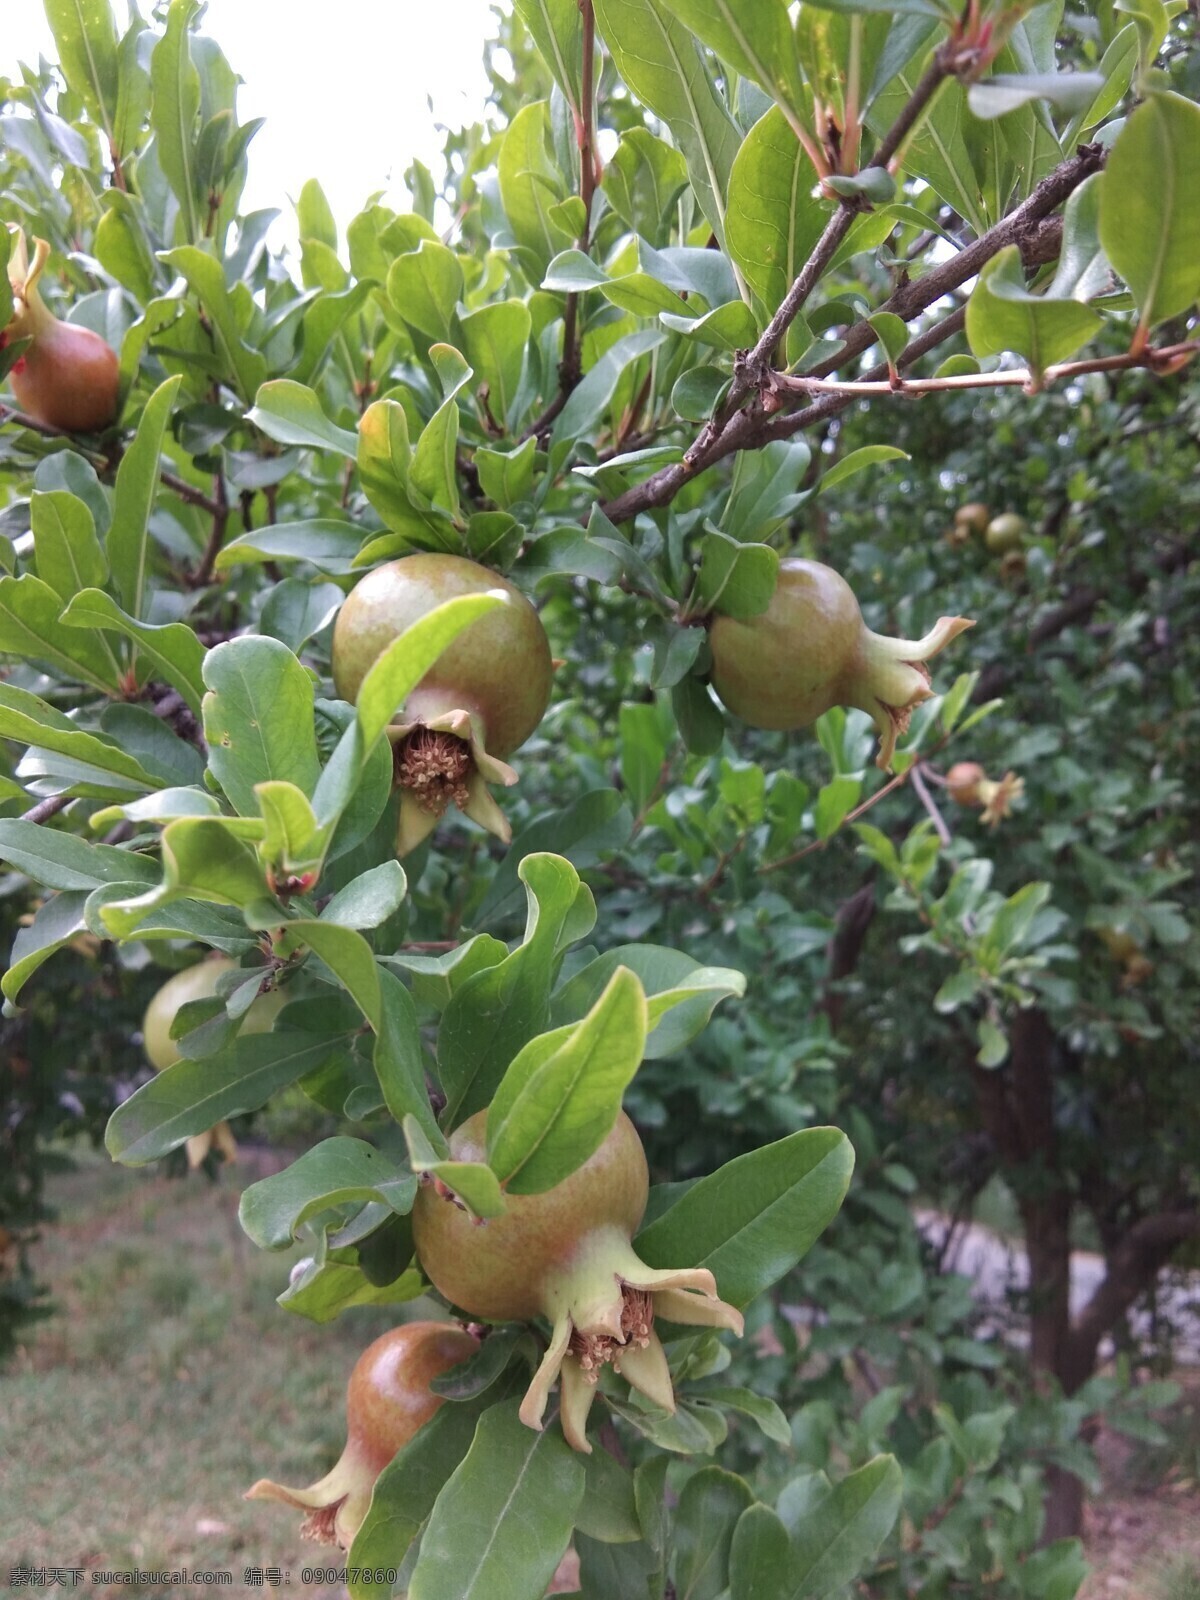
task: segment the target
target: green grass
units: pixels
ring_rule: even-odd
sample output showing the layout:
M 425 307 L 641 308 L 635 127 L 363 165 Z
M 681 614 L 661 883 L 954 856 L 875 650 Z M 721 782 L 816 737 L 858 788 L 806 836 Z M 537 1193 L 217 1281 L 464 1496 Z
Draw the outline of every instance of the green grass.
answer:
M 104 1568 L 231 1568 L 235 1582 L 221 1593 L 267 1593 L 242 1586 L 243 1568 L 277 1566 L 292 1573 L 291 1590 L 300 1590 L 300 1569 L 341 1555 L 300 1540 L 297 1513 L 241 1496 L 260 1475 L 303 1486 L 325 1473 L 344 1442 L 344 1391 L 350 1368 L 366 1344 L 398 1319 L 391 1312 L 364 1308 L 321 1328 L 279 1309 L 274 1298 L 286 1285 L 293 1254 L 263 1255 L 242 1234 L 236 1219 L 239 1173 L 226 1173 L 216 1187 L 197 1173 L 176 1182 L 153 1173 L 114 1168 L 103 1156 L 87 1154 L 76 1171 L 54 1179 L 51 1194 L 59 1219 L 45 1229 L 36 1262 L 56 1301 L 56 1315 L 34 1326 L 0 1381 L 0 1581 L 8 1582 L 10 1565 Z M 304 1597 L 339 1592 L 308 1587 Z M 124 1584 L 112 1594 L 141 1592 Z

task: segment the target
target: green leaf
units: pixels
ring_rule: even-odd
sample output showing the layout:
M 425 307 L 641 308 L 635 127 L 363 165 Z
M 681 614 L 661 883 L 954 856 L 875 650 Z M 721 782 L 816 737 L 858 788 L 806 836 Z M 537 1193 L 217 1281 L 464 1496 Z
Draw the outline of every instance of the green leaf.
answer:
M 124 785 L 149 790 L 165 787 L 165 783 L 150 772 L 117 742 L 101 735 L 85 732 L 73 721 L 37 696 L 9 684 L 0 683 L 0 738 L 10 738 L 26 745 L 55 752 L 127 781 Z
M 582 72 L 582 27 L 580 9 L 575 0 L 514 0 L 516 12 L 522 19 L 543 59 L 570 106 L 578 111 L 582 102 L 581 78 Z
M 615 1124 L 625 1090 L 641 1063 L 648 1024 L 646 999 L 638 979 L 626 968 L 618 968 L 593 1008 L 581 1022 L 530 1040 L 510 1063 L 492 1099 L 488 1116 L 488 1163 L 502 1183 L 513 1194 L 538 1194 L 554 1187 L 582 1165 L 598 1149 Z
M 106 1146 L 113 1159 L 127 1165 L 143 1164 L 161 1157 L 195 1134 L 206 1131 L 225 1118 L 259 1109 L 277 1091 L 319 1066 L 340 1043 L 297 1031 L 238 1036 L 228 1047 L 201 1060 L 184 1059 L 154 1077 L 119 1106 L 109 1120 L 105 1136 Z
M 744 544 L 722 532 L 715 531 L 705 535 L 701 543 L 701 559 L 696 581 L 694 602 L 699 608 L 696 614 L 706 614 L 711 611 L 741 619 L 752 617 L 765 611 L 775 591 L 779 565 L 778 552 L 763 544 Z
M 265 601 L 260 619 L 261 632 L 278 639 L 294 652 L 298 652 L 307 641 L 329 624 L 344 598 L 342 590 L 335 585 L 327 583 L 312 584 L 298 578 L 290 578 L 273 585 Z
M 724 717 L 706 685 L 693 675 L 681 680 L 671 691 L 672 707 L 685 747 L 694 754 L 703 756 L 715 754 L 724 743 L 725 731 Z
M 444 1485 L 468 1453 L 481 1413 L 497 1408 L 495 1392 L 490 1390 L 466 1402 L 444 1405 L 404 1446 L 377 1479 L 368 1512 L 349 1552 L 350 1593 L 354 1600 L 391 1600 L 394 1584 L 382 1574 L 400 1565 L 426 1526 Z
M 887 461 L 910 459 L 909 455 L 898 447 L 887 445 L 870 445 L 854 450 L 840 460 L 821 477 L 817 492 L 827 492 L 866 467 Z
M 781 1600 L 785 1594 L 790 1560 L 790 1544 L 786 1528 L 774 1511 L 760 1503 L 747 1508 L 737 1522 L 729 1554 L 730 1600 Z
M 657 248 L 667 242 L 668 232 L 664 225 L 670 210 L 688 181 L 687 165 L 679 151 L 644 128 L 634 127 L 622 135 L 616 150 L 606 167 L 602 181 L 602 189 L 616 213 L 634 232 Z
M 1045 100 L 1066 111 L 1084 111 L 1104 87 L 1104 77 L 1097 72 L 1070 72 L 997 74 L 990 78 L 971 85 L 968 91 L 968 106 L 973 116 L 986 120 L 1000 117 L 1034 100 Z
M 310 1260 L 304 1271 L 276 1300 L 281 1307 L 319 1324 L 330 1322 L 347 1309 L 357 1306 L 389 1306 L 414 1300 L 428 1289 L 420 1270 L 410 1269 L 388 1285 L 374 1284 L 359 1263 L 359 1253 L 352 1248 L 328 1250 L 322 1260 Z
M 194 713 L 200 713 L 204 685 L 203 672 L 206 652 L 192 629 L 183 622 L 154 625 L 137 621 L 121 609 L 109 594 L 97 588 L 88 588 L 75 595 L 62 614 L 62 622 L 68 626 L 115 632 L 133 640 L 138 655 L 146 658 L 152 665 L 155 676 L 164 680 L 177 690 Z
M 1103 323 L 1100 314 L 1074 299 L 1055 299 L 1027 291 L 1019 247 L 1012 245 L 998 253 L 981 270 L 967 307 L 966 331 L 973 354 L 983 358 L 1009 351 L 1022 355 L 1036 374 L 1070 356 L 1092 337 Z
M 387 1109 L 397 1123 L 403 1123 L 406 1117 L 413 1117 L 429 1139 L 441 1138 L 429 1100 L 426 1084 L 425 1060 L 413 996 L 392 972 L 379 968 L 380 1008 L 373 1059 L 374 1068 Z
M 407 893 L 407 878 L 399 861 L 392 860 L 367 870 L 352 880 L 334 895 L 321 912 L 321 920 L 356 929 L 373 928 L 381 925 L 399 909 Z
M 549 261 L 560 250 L 573 241 L 573 235 L 558 225 L 550 215 L 555 205 L 566 197 L 565 179 L 551 160 L 548 103 L 540 101 L 525 105 L 516 113 L 503 137 L 498 163 L 498 175 L 501 201 L 516 242 L 529 257 L 531 282 L 540 282 Z
M 105 904 L 101 914 L 102 923 L 116 938 L 128 938 L 146 917 L 180 897 L 244 908 L 268 896 L 263 870 L 253 849 L 238 836 L 236 820 L 223 817 L 188 817 L 169 822 L 161 837 L 163 880 L 158 887 L 143 895 Z
M 909 329 L 903 319 L 894 313 L 880 312 L 874 314 L 868 319 L 886 353 L 889 366 L 893 369 L 908 344 L 909 338 Z
M 516 837 L 494 875 L 473 919 L 479 927 L 512 913 L 521 895 L 520 865 L 526 858 L 546 851 L 568 857 L 580 869 L 589 866 L 628 843 L 634 819 L 622 795 L 612 788 L 591 790 L 559 810 L 546 811 L 532 816 Z
M 355 459 L 360 444 L 354 434 L 336 425 L 327 417 L 315 392 L 304 385 L 288 379 L 277 379 L 262 384 L 257 391 L 253 406 L 245 416 L 272 439 L 283 444 L 332 450 L 350 459 Z
M 521 1424 L 513 1401 L 486 1410 L 478 1423 L 470 1449 L 437 1498 L 427 1525 L 409 1588 L 409 1600 L 525 1600 L 544 1593 L 567 1546 L 584 1490 L 585 1474 L 581 1458 L 568 1447 L 557 1428 L 536 1432 Z
M 705 1467 L 689 1478 L 681 1493 L 674 1521 L 675 1545 L 675 1587 L 682 1600 L 719 1600 L 728 1592 L 730 1551 L 737 1522 L 753 1502 L 753 1494 L 743 1479 L 717 1466 Z
M 212 256 L 196 246 L 186 245 L 159 254 L 162 260 L 185 279 L 202 304 L 212 330 L 212 338 L 226 375 L 247 405 L 251 403 L 264 380 L 267 368 L 265 358 L 242 340 L 235 321 L 233 306 L 221 264 Z M 171 16 L 180 5 L 191 7 L 196 0 L 172 0 Z
M 381 1021 L 380 973 L 374 953 L 364 936 L 352 928 L 310 919 L 300 919 L 287 923 L 288 940 L 307 945 L 330 970 L 355 1001 L 372 1028 L 378 1029 Z
M 463 279 L 462 267 L 455 253 L 439 241 L 423 239 L 415 250 L 398 256 L 390 265 L 387 281 L 388 297 L 396 311 L 404 321 L 433 340 L 449 340 L 452 331 L 456 304 L 462 293 Z
M 288 1248 L 307 1219 L 334 1206 L 371 1201 L 384 1204 L 399 1215 L 410 1212 L 416 1191 L 416 1177 L 363 1140 L 336 1136 L 317 1143 L 284 1170 L 252 1184 L 242 1192 L 238 1214 L 243 1230 L 260 1249 L 273 1250 Z
M 626 335 L 609 348 L 572 392 L 555 424 L 554 441 L 578 438 L 587 434 L 604 415 L 623 376 L 633 361 L 655 350 L 667 340 L 666 332 L 655 329 L 641 329 Z
M 226 544 L 217 557 L 215 567 L 219 573 L 244 562 L 259 563 L 282 560 L 304 560 L 326 573 L 345 574 L 352 570 L 362 544 L 363 530 L 355 524 L 330 518 L 317 518 L 273 525 L 267 524 Z
M 459 421 L 459 411 L 456 399 L 452 397 L 442 404 L 424 428 L 414 447 L 409 473 L 411 485 L 429 501 L 453 515 L 457 513 L 459 504 L 456 457 Z
M 638 100 L 666 123 L 686 160 L 691 182 L 703 212 L 722 246 L 725 241 L 725 209 L 731 169 L 742 138 L 716 89 L 690 32 L 655 0 L 595 0 L 596 22 L 621 76 Z
M 68 87 L 82 102 L 92 120 L 103 128 L 111 143 L 117 122 L 118 80 L 118 42 L 115 24 L 108 0 L 44 0 L 46 17 L 53 34 L 59 62 Z
M 81 499 L 67 491 L 35 492 L 30 498 L 30 512 L 38 577 L 66 603 L 81 589 L 105 584 L 108 574 L 107 563 L 97 537 L 92 513 Z
M 792 1530 L 790 1568 L 783 1595 L 788 1600 L 819 1600 L 843 1591 L 872 1559 L 895 1522 L 900 1510 L 903 1480 L 900 1468 L 892 1456 L 879 1456 L 839 1482 L 825 1498 L 809 1510 Z
M 209 747 L 209 767 L 237 812 L 243 816 L 258 816 L 259 806 L 254 791 L 256 785 L 273 778 L 293 783 L 307 795 L 312 795 L 319 773 L 313 718 L 312 678 L 285 644 L 262 636 L 247 636 L 222 643 L 206 654 L 202 676 L 208 691 L 203 700 L 204 735 Z
M 599 1449 L 585 1457 L 585 1495 L 576 1516 L 576 1529 L 588 1537 L 607 1543 L 623 1544 L 639 1541 L 642 1535 L 636 1504 L 634 1479 L 632 1473 L 620 1465 L 606 1449 Z
M 734 969 L 705 967 L 680 951 L 648 944 L 627 944 L 614 947 L 582 968 L 554 994 L 550 1021 L 560 1026 L 586 1014 L 618 968 L 626 967 L 637 976 L 648 999 L 649 1032 L 645 1047 L 645 1059 L 662 1059 L 684 1048 L 702 1031 L 721 999 L 745 994 L 746 979 Z
M 522 373 L 531 329 L 530 311 L 523 301 L 510 299 L 487 305 L 461 317 L 466 356 L 481 382 L 487 386 L 489 412 L 501 424 L 511 415 Z
M 723 1386 L 713 1390 L 705 1396 L 711 1403 L 747 1416 L 756 1423 L 763 1435 L 775 1443 L 788 1447 L 792 1445 L 792 1433 L 787 1417 L 776 1402 L 749 1389 L 736 1386 Z
M 527 920 L 523 943 L 500 963 L 474 974 L 458 989 L 445 1010 L 438 1036 L 438 1074 L 447 1099 L 447 1125 L 452 1127 L 489 1102 L 508 1065 L 524 1045 L 542 1031 L 548 1015 L 549 997 L 558 955 L 568 940 L 585 936 L 594 921 L 594 903 L 574 867 L 564 859 L 545 853 L 525 856 L 516 870 L 527 891 Z
M 196 124 L 200 109 L 200 80 L 189 50 L 189 28 L 200 7 L 195 0 L 171 0 L 164 34 L 154 48 L 151 60 L 151 99 L 150 122 L 154 135 L 158 164 L 180 204 L 184 237 L 193 243 L 200 235 L 195 159 L 197 138 Z
M 853 1151 L 844 1134 L 833 1128 L 809 1128 L 733 1160 L 693 1186 L 637 1238 L 637 1252 L 650 1266 L 666 1267 L 682 1260 L 714 1271 L 722 1297 L 742 1307 L 792 1269 L 840 1209 L 853 1169 Z
M 135 438 L 127 447 L 118 466 L 114 492 L 112 524 L 107 534 L 106 547 L 116 592 L 130 617 L 141 618 L 144 608 L 146 569 L 149 553 L 148 529 L 159 479 L 159 464 L 164 438 L 182 378 L 176 375 L 159 386 L 145 405 Z
M 532 436 L 513 451 L 504 452 L 481 449 L 475 450 L 474 461 L 484 493 L 501 508 L 506 508 L 528 497 L 532 488 L 536 448 L 536 440 Z
M 1200 106 L 1176 93 L 1156 92 L 1131 113 L 1110 151 L 1100 182 L 1100 240 L 1110 261 L 1129 287 L 1139 308 L 1139 328 L 1142 332 L 1189 309 L 1200 294 L 1200 210 L 1196 204 L 1196 153 L 1200 143 Z
M 22 819 L 0 818 L 0 857 L 16 870 L 48 888 L 69 891 L 92 891 L 103 885 L 153 881 L 157 870 L 154 863 L 143 857 L 111 846 L 89 843 L 72 835 Z M 14 690 L 0 685 L 3 694 L 13 694 Z
M 804 95 L 788 8 L 778 0 L 663 0 L 663 4 L 723 61 L 767 92 L 771 97 L 797 114 L 804 109 Z
M 436 1144 L 415 1117 L 410 1115 L 404 1118 L 403 1127 L 413 1171 L 419 1175 L 428 1174 L 449 1189 L 475 1220 L 503 1215 L 506 1209 L 497 1177 L 485 1163 L 456 1161 L 445 1157 L 445 1140 L 438 1132 Z
M 110 652 L 90 636 L 61 623 L 62 601 L 52 588 L 30 572 L 18 578 L 7 576 L 0 578 L 0 653 L 11 654 L 23 660 L 44 663 L 56 676 L 70 682 L 81 682 L 115 696 L 120 694 L 120 676 Z
M 84 906 L 88 898 L 88 890 L 77 890 L 55 894 L 43 902 L 30 924 L 18 929 L 1 986 L 5 999 L 15 1003 L 25 983 L 47 959 L 79 933 L 85 930 Z

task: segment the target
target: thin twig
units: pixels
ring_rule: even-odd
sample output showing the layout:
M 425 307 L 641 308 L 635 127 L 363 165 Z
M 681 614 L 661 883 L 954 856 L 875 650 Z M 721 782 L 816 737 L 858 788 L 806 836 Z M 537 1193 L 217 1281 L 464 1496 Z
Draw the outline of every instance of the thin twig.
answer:
M 941 844 L 947 848 L 952 842 L 952 836 L 949 828 L 923 779 L 921 771 L 922 762 L 916 761 L 911 769 L 910 776 L 914 790 L 931 820 Z
M 21 820 L 40 824 L 45 822 L 66 808 L 75 796 L 60 794 L 43 800 L 21 815 Z
M 190 586 L 196 588 L 206 585 L 212 581 L 217 557 L 223 545 L 229 514 L 229 509 L 223 475 L 218 471 L 214 476 L 214 495 L 212 518 L 212 530 L 198 565 L 188 580 Z

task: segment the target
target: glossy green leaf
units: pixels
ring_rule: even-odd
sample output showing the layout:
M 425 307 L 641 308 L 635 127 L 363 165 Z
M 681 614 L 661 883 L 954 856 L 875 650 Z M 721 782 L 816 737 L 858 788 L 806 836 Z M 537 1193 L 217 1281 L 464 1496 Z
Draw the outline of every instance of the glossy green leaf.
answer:
M 720 1000 L 745 994 L 745 977 L 732 969 L 705 967 L 680 951 L 648 944 L 627 944 L 614 947 L 585 966 L 555 992 L 550 1021 L 559 1026 L 582 1016 L 598 997 L 617 969 L 624 965 L 638 977 L 648 998 L 649 1030 L 645 1048 L 646 1059 L 660 1059 L 681 1050 L 701 1032 Z
M 273 525 L 267 524 L 226 544 L 218 555 L 215 565 L 219 573 L 243 563 L 261 563 L 283 560 L 302 560 L 310 563 L 321 571 L 333 574 L 350 573 L 361 548 L 363 532 L 357 524 L 331 518 L 315 518 Z
M 555 441 L 576 438 L 588 432 L 601 418 L 609 405 L 621 379 L 633 361 L 655 350 L 665 342 L 667 336 L 661 329 L 641 329 L 626 335 L 611 346 L 572 392 L 555 424 L 554 437 Z
M 515 9 L 529 31 L 538 50 L 570 106 L 578 110 L 582 101 L 582 24 L 580 10 L 575 0 L 514 0 Z
M 1104 79 L 1099 73 L 1083 72 L 1000 74 L 969 86 L 968 105 L 973 116 L 984 119 L 1001 117 L 1033 100 L 1044 100 L 1068 112 L 1087 109 L 1104 86 Z
M 489 1408 L 480 1419 L 469 1451 L 446 1484 L 432 1510 L 409 1587 L 409 1600 L 526 1600 L 545 1591 L 566 1548 L 584 1490 L 585 1476 L 581 1459 L 566 1444 L 557 1428 L 536 1432 L 521 1424 L 513 1401 Z
M 602 182 L 603 191 L 618 216 L 637 234 L 657 247 L 666 242 L 665 224 L 669 211 L 688 182 L 687 165 L 679 151 L 644 128 L 634 127 L 623 134 L 615 152 L 606 166 Z
M 675 1589 L 681 1600 L 717 1600 L 728 1592 L 730 1551 L 737 1522 L 753 1502 L 753 1495 L 745 1480 L 717 1466 L 705 1467 L 688 1479 L 681 1493 L 674 1521 L 675 1549 Z
M 595 0 L 596 21 L 620 75 L 636 97 L 666 123 L 686 160 L 690 178 L 702 210 L 721 243 L 725 238 L 725 209 L 731 169 L 742 138 L 716 89 L 689 31 L 656 0 Z
M 870 445 L 854 450 L 834 464 L 819 480 L 818 492 L 826 492 L 865 468 L 888 461 L 909 459 L 907 452 L 891 445 Z
M 159 465 L 163 442 L 182 379 L 178 376 L 164 380 L 147 401 L 135 437 L 125 450 L 117 470 L 113 502 L 113 520 L 105 541 L 116 593 L 130 617 L 139 618 L 143 615 L 149 545 L 149 524 L 159 480 Z
M 83 588 L 104 585 L 108 575 L 108 566 L 96 532 L 93 515 L 84 501 L 67 491 L 35 492 L 30 499 L 30 512 L 38 577 L 66 603 Z
M 486 385 L 488 410 L 502 424 L 512 411 L 521 377 L 531 328 L 530 312 L 523 301 L 511 299 L 490 304 L 461 317 L 466 355 L 480 382 Z
M 276 1300 L 282 1308 L 320 1324 L 328 1323 L 350 1308 L 358 1306 L 390 1306 L 413 1300 L 426 1291 L 427 1285 L 419 1270 L 409 1269 L 393 1282 L 383 1285 L 373 1283 L 360 1264 L 358 1252 L 352 1248 L 327 1249 L 323 1259 L 309 1258 L 300 1274 Z
M 262 384 L 257 390 L 253 407 L 247 413 L 247 418 L 271 438 L 283 444 L 332 450 L 352 460 L 357 456 L 358 442 L 354 434 L 334 424 L 326 415 L 319 399 L 312 389 L 289 379 L 277 379 Z
M 792 1269 L 840 1209 L 853 1169 L 853 1152 L 844 1134 L 833 1128 L 809 1128 L 737 1158 L 697 1183 L 638 1237 L 637 1251 L 649 1265 L 665 1267 L 681 1261 L 709 1267 L 715 1274 L 722 1297 L 742 1307 Z
M 396 912 L 403 902 L 407 891 L 407 878 L 399 861 L 388 861 L 365 871 L 336 893 L 321 911 L 321 920 L 357 929 L 378 927 Z
M 779 556 L 775 550 L 763 544 L 743 544 L 723 533 L 714 531 L 705 535 L 701 545 L 701 559 L 696 581 L 693 604 L 699 607 L 702 614 L 713 611 L 741 619 L 752 617 L 765 611 L 774 593 L 779 567 Z
M 973 354 L 983 359 L 1009 350 L 1023 356 L 1036 373 L 1071 356 L 1097 332 L 1103 321 L 1098 313 L 1074 299 L 1056 299 L 1028 292 L 1018 246 L 1005 248 L 984 265 L 967 306 L 966 331 Z
M 711 1403 L 745 1416 L 752 1420 L 767 1439 L 786 1448 L 792 1445 L 791 1428 L 787 1417 L 776 1402 L 749 1389 L 740 1386 L 722 1385 L 705 1396 Z
M 841 1593 L 874 1556 L 893 1526 L 900 1511 L 903 1481 L 899 1465 L 892 1456 L 879 1456 L 835 1485 L 830 1493 L 806 1513 L 792 1530 L 790 1571 L 783 1593 L 785 1600 L 819 1600 Z
M 68 86 L 81 100 L 91 118 L 112 140 L 117 121 L 118 79 L 118 38 L 109 0 L 45 0 L 46 18 L 53 33 L 59 61 Z
M 426 425 L 415 444 L 409 470 L 409 480 L 414 490 L 425 497 L 425 501 L 443 509 L 453 515 L 458 512 L 459 500 L 457 476 L 457 449 L 459 426 L 459 411 L 457 402 L 453 397 L 445 401 Z
M 234 820 L 221 817 L 188 817 L 171 821 L 164 830 L 161 842 L 163 881 L 158 887 L 141 896 L 106 904 L 101 914 L 106 929 L 117 938 L 129 938 L 145 918 L 179 896 L 243 908 L 268 896 L 263 873 L 254 850 L 239 837 Z
M 576 1529 L 587 1537 L 611 1544 L 624 1544 L 640 1541 L 642 1535 L 637 1509 L 633 1474 L 604 1449 L 594 1450 L 584 1458 L 585 1476 L 585 1494 L 576 1516 Z
M 21 926 L 17 931 L 0 987 L 6 1000 L 15 1003 L 25 983 L 50 956 L 86 928 L 84 906 L 88 896 L 87 889 L 54 894 L 42 903 L 30 924 Z
M 165 32 L 154 48 L 151 63 L 152 94 L 150 115 L 159 165 L 179 203 L 184 237 L 193 243 L 200 235 L 198 186 L 195 168 L 197 121 L 200 109 L 200 80 L 189 50 L 189 30 L 199 7 L 197 0 L 171 0 Z
M 316 1068 L 338 1045 L 338 1041 L 297 1031 L 238 1036 L 229 1047 L 201 1060 L 183 1059 L 136 1090 L 110 1117 L 106 1132 L 106 1146 L 113 1159 L 127 1165 L 141 1165 L 165 1155 L 192 1135 L 206 1131 L 223 1119 L 258 1109 L 279 1090 Z
M 671 691 L 672 708 L 684 743 L 688 750 L 697 755 L 712 755 L 722 747 L 725 735 L 725 719 L 707 687 L 695 676 L 686 676 Z
M 77 723 L 37 696 L 10 684 L 0 683 L 0 737 L 55 752 L 126 780 L 126 786 L 149 790 L 165 787 L 164 783 L 149 771 L 116 740 L 82 730 Z
M 276 640 L 250 635 L 218 645 L 204 659 L 203 678 L 208 691 L 203 700 L 204 729 L 211 770 L 240 816 L 259 815 L 254 785 L 272 779 L 295 783 L 305 794 L 312 794 L 319 772 L 313 722 L 313 680 L 289 649 Z
M 75 595 L 61 615 L 64 625 L 116 633 L 132 641 L 136 648 L 136 654 L 150 663 L 155 678 L 165 681 L 177 690 L 193 712 L 199 714 L 204 687 L 203 674 L 205 651 L 193 630 L 183 622 L 154 625 L 137 621 L 121 609 L 108 593 L 96 588 L 88 588 Z
M 81 682 L 116 696 L 120 691 L 120 673 L 110 652 L 100 640 L 61 623 L 62 601 L 54 589 L 30 572 L 20 577 L 0 577 L 0 652 L 44 664 L 66 682 Z
M 351 928 L 318 920 L 301 919 L 287 923 L 288 940 L 305 945 L 320 958 L 349 993 L 373 1028 L 379 1028 L 381 1015 L 380 974 L 374 953 L 362 934 Z
M 475 1220 L 501 1216 L 506 1209 L 498 1179 L 485 1163 L 457 1161 L 445 1156 L 445 1142 L 439 1133 L 436 1143 L 413 1115 L 404 1117 L 403 1125 L 412 1170 L 419 1175 L 429 1175 L 449 1190 Z
M 568 857 L 574 865 L 583 869 L 626 845 L 633 827 L 633 816 L 622 795 L 612 788 L 590 790 L 562 808 L 538 813 L 520 830 L 495 873 L 474 918 L 480 926 L 515 912 L 522 894 L 521 863 L 529 856 L 547 851 Z
M 530 1040 L 510 1063 L 492 1099 L 488 1116 L 488 1162 L 506 1189 L 513 1194 L 534 1194 L 550 1189 L 574 1172 L 597 1150 L 615 1124 L 625 1090 L 641 1063 L 648 1024 L 646 999 L 637 977 L 626 968 L 619 968 L 583 1021 Z
M 163 253 L 161 259 L 184 278 L 203 306 L 212 330 L 212 337 L 225 374 L 247 405 L 251 404 L 266 376 L 266 361 L 262 354 L 245 343 L 238 329 L 222 266 L 215 258 L 196 246 L 185 245 Z M 195 0 L 172 0 L 172 16 L 179 5 L 192 6 Z
M 548 103 L 541 101 L 525 105 L 517 112 L 504 135 L 497 166 L 501 200 L 515 240 L 528 258 L 532 280 L 539 283 L 548 262 L 557 252 L 573 242 L 573 234 L 559 226 L 550 215 L 553 207 L 566 196 L 565 177 L 557 170 L 551 155 Z
M 371 1201 L 382 1203 L 401 1215 L 410 1211 L 416 1191 L 416 1179 L 410 1172 L 361 1139 L 335 1136 L 315 1144 L 284 1170 L 250 1185 L 242 1193 L 238 1214 L 243 1230 L 260 1249 L 274 1250 L 288 1248 L 307 1219 L 334 1206 Z
M 474 461 L 484 493 L 500 507 L 506 508 L 527 497 L 532 489 L 535 460 L 536 440 L 531 436 L 522 445 L 508 452 L 479 449 L 475 452 Z
M 790 1543 L 786 1528 L 774 1511 L 761 1503 L 747 1508 L 738 1520 L 733 1536 L 729 1556 L 730 1600 L 784 1600 L 790 1561 Z
M 0 858 L 47 888 L 69 891 L 92 891 L 107 884 L 151 883 L 158 876 L 155 864 L 142 856 L 107 845 L 89 843 L 73 835 L 21 819 L 0 818 Z M 17 691 L 0 685 L 0 691 L 9 696 Z
M 1200 106 L 1174 93 L 1157 92 L 1132 112 L 1114 143 L 1100 179 L 1100 240 L 1110 261 L 1130 288 L 1139 309 L 1139 327 L 1144 331 L 1189 309 L 1200 295 L 1200 208 L 1196 206 L 1197 152 L 1200 148 Z

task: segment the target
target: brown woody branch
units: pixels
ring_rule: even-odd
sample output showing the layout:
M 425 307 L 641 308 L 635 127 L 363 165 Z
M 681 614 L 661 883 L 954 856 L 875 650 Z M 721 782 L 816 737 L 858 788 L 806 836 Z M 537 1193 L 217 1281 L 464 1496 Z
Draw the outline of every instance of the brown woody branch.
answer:
M 67 807 L 75 797 L 70 795 L 62 794 L 44 799 L 21 815 L 21 820 L 40 824 L 49 820 Z
M 1200 1237 L 1200 1212 L 1180 1211 L 1150 1215 L 1133 1224 L 1107 1259 L 1107 1273 L 1084 1308 L 1074 1320 L 1067 1339 L 1070 1351 L 1078 1370 L 1090 1372 L 1101 1339 L 1152 1285 L 1177 1248 L 1186 1241 Z
M 212 502 L 212 529 L 198 565 L 187 581 L 190 587 L 199 588 L 212 582 L 216 560 L 224 542 L 230 510 L 222 473 L 218 472 L 214 476 L 214 496 Z
M 890 312 L 909 322 L 963 286 L 1000 250 L 1038 235 L 1041 224 L 1085 179 L 1102 168 L 1105 153 L 1096 145 L 1085 146 L 1044 178 L 1020 207 L 951 259 L 914 280 L 900 284 L 878 310 Z M 609 519 L 619 523 L 670 501 L 686 481 L 724 457 L 741 449 L 760 448 L 775 439 L 785 438 L 846 408 L 852 397 L 836 394 L 822 395 L 816 403 L 792 414 L 772 414 L 761 403 L 734 415 L 703 454 L 660 470 L 602 507 Z M 812 378 L 822 379 L 862 355 L 878 338 L 870 322 L 862 321 L 849 330 L 840 351 L 812 371 Z M 906 366 L 916 357 L 919 340 L 907 348 L 899 365 Z

